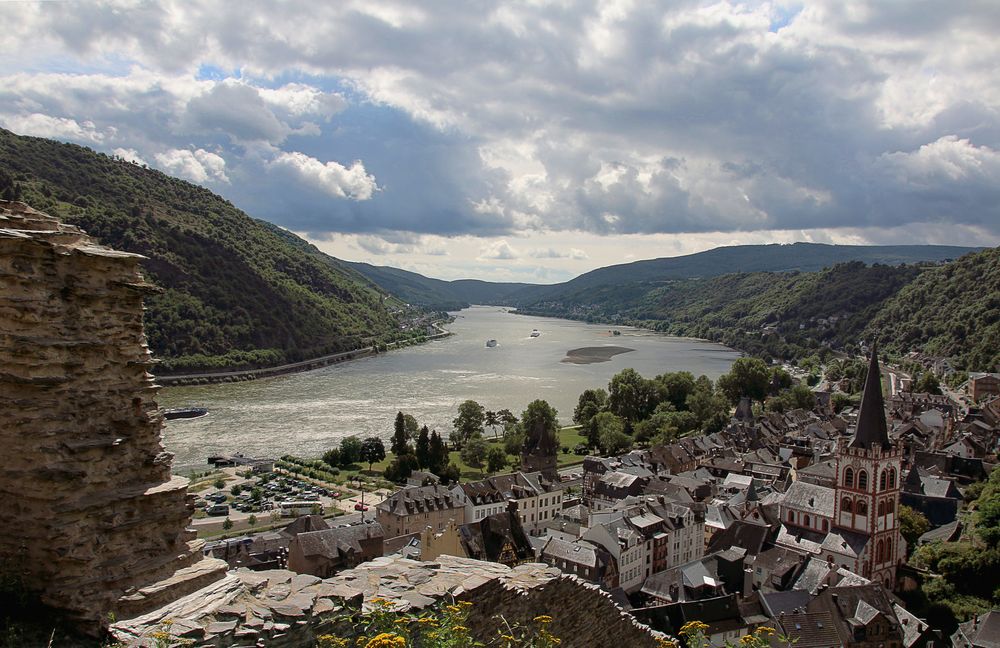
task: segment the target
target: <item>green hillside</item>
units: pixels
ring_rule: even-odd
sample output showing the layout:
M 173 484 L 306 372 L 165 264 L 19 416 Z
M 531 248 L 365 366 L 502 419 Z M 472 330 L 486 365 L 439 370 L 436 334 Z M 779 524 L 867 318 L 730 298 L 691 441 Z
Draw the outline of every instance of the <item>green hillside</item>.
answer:
M 148 279 L 164 289 L 147 300 L 147 336 L 155 355 L 163 359 L 161 372 L 274 365 L 358 347 L 373 340 L 385 341 L 396 336 L 398 305 L 359 273 L 292 234 L 264 221 L 253 219 L 222 198 L 199 186 L 74 145 L 16 135 L 0 128 L 0 192 L 12 197 L 16 191 L 27 204 L 79 226 L 108 246 L 149 256 L 144 266 Z
M 912 350 L 921 350 L 932 355 L 953 358 L 957 368 L 975 371 L 996 371 L 1000 363 L 1000 247 L 967 255 L 950 264 L 928 270 L 886 302 L 868 328 L 868 334 L 877 334 L 884 348 L 900 353 Z
M 391 294 L 408 303 L 436 310 L 457 310 L 473 304 L 497 304 L 504 303 L 512 293 L 528 288 L 531 284 L 513 283 L 498 283 L 475 280 L 459 280 L 447 281 L 426 277 L 417 273 L 386 266 L 375 266 L 367 263 L 347 262 L 350 266 L 371 280 Z

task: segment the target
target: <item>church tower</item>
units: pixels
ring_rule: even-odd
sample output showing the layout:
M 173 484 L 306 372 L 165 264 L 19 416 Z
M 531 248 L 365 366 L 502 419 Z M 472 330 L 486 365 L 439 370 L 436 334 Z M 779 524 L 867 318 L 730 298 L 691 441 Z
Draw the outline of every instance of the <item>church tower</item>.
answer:
M 840 439 L 837 458 L 838 477 L 836 491 L 834 524 L 837 529 L 868 538 L 858 559 L 861 575 L 884 585 L 891 590 L 895 585 L 896 568 L 905 554 L 900 532 L 898 514 L 903 450 L 900 444 L 891 443 L 888 436 L 885 409 L 882 393 L 877 348 L 873 345 L 868 372 L 865 383 L 854 435 L 848 439 Z

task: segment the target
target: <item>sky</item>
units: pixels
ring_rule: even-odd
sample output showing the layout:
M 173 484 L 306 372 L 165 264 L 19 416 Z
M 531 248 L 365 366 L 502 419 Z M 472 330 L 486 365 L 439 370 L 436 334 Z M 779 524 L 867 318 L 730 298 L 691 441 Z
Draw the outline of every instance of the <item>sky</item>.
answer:
M 436 277 L 548 283 L 562 281 L 597 267 L 739 244 L 805 241 L 862 244 L 1000 245 L 1000 2 L 910 0 L 785 2 L 725 2 L 582 0 L 477 1 L 193 2 L 0 2 L 0 125 L 17 133 L 74 142 L 148 165 L 216 191 L 250 214 L 288 228 L 337 258 L 394 266 Z

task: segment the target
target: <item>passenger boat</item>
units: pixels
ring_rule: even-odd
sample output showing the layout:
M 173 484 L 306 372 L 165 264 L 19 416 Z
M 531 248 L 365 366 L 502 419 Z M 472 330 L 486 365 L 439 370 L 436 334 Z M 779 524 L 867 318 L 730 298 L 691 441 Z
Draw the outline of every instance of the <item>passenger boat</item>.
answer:
M 533 329 L 530 334 L 530 337 L 534 338 L 535 337 L 539 337 L 541 332 L 537 329 Z

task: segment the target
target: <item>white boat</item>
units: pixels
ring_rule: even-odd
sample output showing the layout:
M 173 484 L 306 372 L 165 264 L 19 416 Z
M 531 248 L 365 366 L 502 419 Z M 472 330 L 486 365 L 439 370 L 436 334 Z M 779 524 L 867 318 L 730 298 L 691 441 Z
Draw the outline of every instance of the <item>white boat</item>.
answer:
M 498 343 L 496 339 L 491 339 L 487 340 L 485 345 L 487 348 L 491 348 L 495 347 L 499 344 Z
M 541 332 L 537 329 L 533 329 L 531 333 L 530 332 L 530 337 L 534 338 L 535 337 L 539 337 Z

